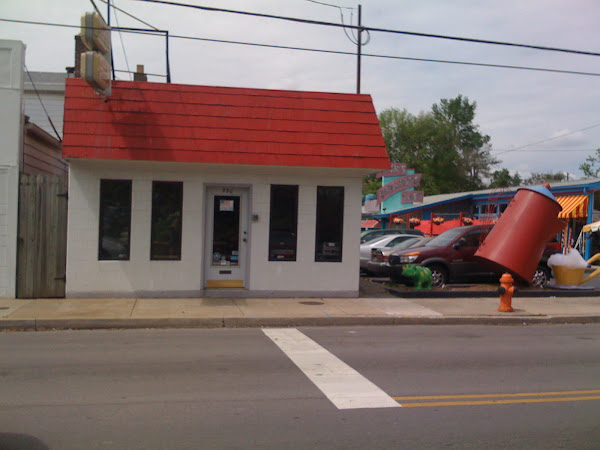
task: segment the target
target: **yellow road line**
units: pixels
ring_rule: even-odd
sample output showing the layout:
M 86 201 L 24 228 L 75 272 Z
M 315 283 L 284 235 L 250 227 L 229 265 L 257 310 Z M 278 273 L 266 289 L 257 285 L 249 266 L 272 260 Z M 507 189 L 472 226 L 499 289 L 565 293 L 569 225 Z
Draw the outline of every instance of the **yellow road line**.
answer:
M 429 402 L 419 403 L 401 403 L 401 407 L 424 407 L 447 406 L 458 406 L 463 405 L 467 406 L 478 405 L 506 404 L 529 403 L 567 402 L 577 401 L 600 400 L 600 394 L 599 396 L 561 397 L 539 398 L 527 398 L 529 399 L 522 398 L 518 399 L 494 400 L 468 401 Z
M 458 399 L 483 398 L 502 398 L 525 397 L 545 397 L 554 396 L 573 395 L 596 394 L 600 394 L 600 390 L 580 390 L 578 391 L 567 391 L 547 392 L 525 393 L 515 393 L 493 394 L 476 394 L 454 395 L 442 395 L 420 396 L 405 396 L 393 397 L 394 400 L 399 401 L 424 400 Z

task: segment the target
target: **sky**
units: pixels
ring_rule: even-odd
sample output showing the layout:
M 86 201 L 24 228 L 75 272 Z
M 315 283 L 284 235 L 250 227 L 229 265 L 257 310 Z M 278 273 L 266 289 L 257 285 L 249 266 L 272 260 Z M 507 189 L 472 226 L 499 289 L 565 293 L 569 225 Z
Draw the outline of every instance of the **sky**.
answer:
M 362 56 L 361 92 L 372 96 L 377 113 L 393 107 L 415 114 L 430 110 L 432 104 L 461 95 L 477 103 L 475 122 L 483 133 L 491 137 L 492 155 L 502 161 L 495 169 L 506 168 L 526 179 L 531 173 L 564 172 L 572 180 L 584 177 L 578 166 L 600 147 L 600 76 L 591 76 L 449 64 Z M 170 31 L 169 54 L 172 82 L 186 84 L 350 93 L 356 92 L 356 56 L 228 44 L 189 39 L 189 37 L 267 44 L 356 53 L 356 45 L 348 37 L 352 30 L 219 12 L 215 12 L 128 0 L 110 0 L 113 5 L 159 29 Z M 362 4 L 362 26 L 524 44 L 600 53 L 599 3 L 595 0 L 506 0 L 500 1 L 458 0 L 237 0 L 180 0 L 181 3 L 337 23 L 357 24 L 358 4 Z M 423 59 L 432 59 L 554 69 L 600 74 L 600 57 L 378 32 L 370 32 L 368 44 L 362 47 L 363 53 Z M 79 29 L 0 21 L 0 38 L 20 40 L 27 44 L 26 64 L 29 71 L 62 72 L 74 63 L 74 36 Z M 112 43 L 116 70 L 135 70 L 136 64 L 143 64 L 147 73 L 164 76 L 150 76 L 149 81 L 165 82 L 166 48 L 164 37 L 112 32 Z M 94 10 L 90 0 L 1 0 L 0 19 L 46 22 L 79 26 L 81 14 Z M 149 27 L 112 8 L 111 25 L 123 27 Z M 101 0 L 94 1 L 105 18 L 108 6 Z M 117 79 L 130 79 L 129 73 L 117 72 Z

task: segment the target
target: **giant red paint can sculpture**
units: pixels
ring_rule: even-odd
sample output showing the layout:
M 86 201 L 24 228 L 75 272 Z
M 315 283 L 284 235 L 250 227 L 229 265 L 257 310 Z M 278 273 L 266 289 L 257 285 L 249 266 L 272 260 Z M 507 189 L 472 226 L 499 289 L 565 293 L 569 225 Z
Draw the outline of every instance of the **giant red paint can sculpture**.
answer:
M 507 270 L 527 283 L 531 283 L 546 244 L 550 239 L 567 225 L 557 217 L 562 208 L 549 190 L 549 185 L 537 188 L 522 188 L 518 190 L 515 196 L 475 254 L 476 257 L 483 259 L 500 272 Z

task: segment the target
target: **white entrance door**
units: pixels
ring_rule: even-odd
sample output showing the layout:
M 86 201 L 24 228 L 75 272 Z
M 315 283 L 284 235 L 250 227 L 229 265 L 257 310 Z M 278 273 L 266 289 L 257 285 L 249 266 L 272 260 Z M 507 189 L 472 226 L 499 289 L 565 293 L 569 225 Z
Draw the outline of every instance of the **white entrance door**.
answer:
M 245 279 L 247 271 L 248 217 L 248 188 L 223 186 L 207 188 L 206 205 L 206 213 L 207 221 L 205 241 L 205 273 L 204 279 L 206 288 L 242 288 L 246 286 Z

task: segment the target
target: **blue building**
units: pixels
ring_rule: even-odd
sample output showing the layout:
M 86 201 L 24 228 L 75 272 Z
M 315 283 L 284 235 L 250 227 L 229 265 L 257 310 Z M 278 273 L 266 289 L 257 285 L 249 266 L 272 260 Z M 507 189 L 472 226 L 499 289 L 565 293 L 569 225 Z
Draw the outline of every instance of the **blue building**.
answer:
M 466 216 L 486 222 L 492 222 L 499 217 L 509 204 L 520 187 L 511 187 L 447 194 L 432 195 L 424 197 L 423 203 L 415 203 L 392 210 L 388 209 L 383 213 L 374 215 L 374 219 L 381 220 L 383 229 L 389 227 L 392 217 L 403 217 L 406 224 L 410 218 L 417 218 L 423 220 L 430 220 L 434 217 L 442 217 L 448 220 Z M 596 211 L 594 197 L 598 190 L 600 196 L 600 177 L 595 179 L 579 180 L 550 184 L 550 190 L 563 209 L 558 217 L 566 221 L 568 226 L 565 230 L 565 236 L 570 236 L 569 245 L 573 246 L 584 225 L 597 221 L 600 216 L 600 212 Z M 587 260 L 595 251 L 600 251 L 590 233 L 582 246 L 584 256 Z

